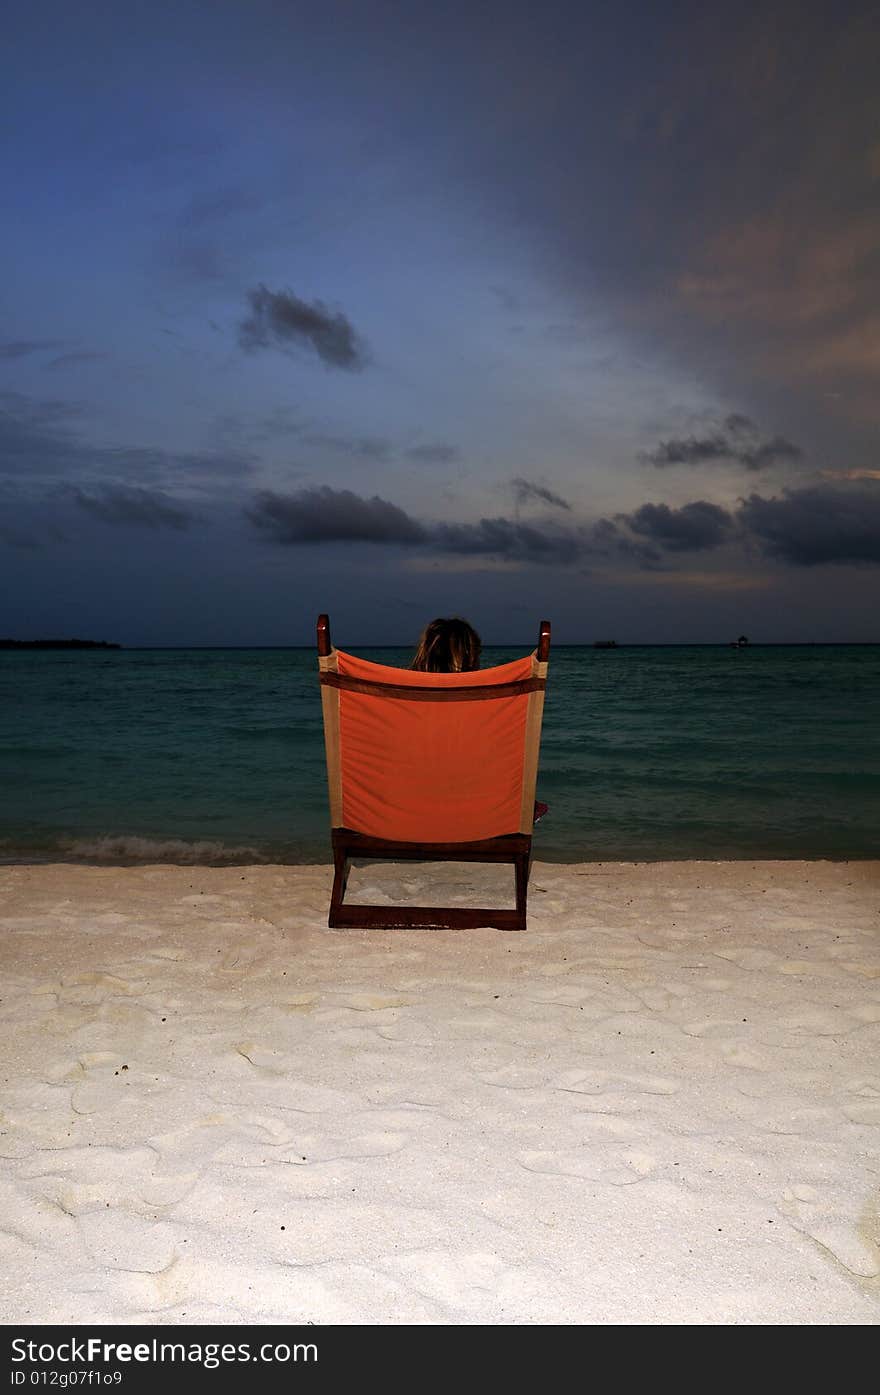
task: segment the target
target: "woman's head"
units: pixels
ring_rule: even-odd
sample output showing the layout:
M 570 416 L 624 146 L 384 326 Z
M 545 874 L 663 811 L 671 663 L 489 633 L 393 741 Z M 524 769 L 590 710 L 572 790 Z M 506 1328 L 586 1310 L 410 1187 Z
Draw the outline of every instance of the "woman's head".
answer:
M 422 635 L 411 667 L 415 670 L 431 672 L 465 672 L 479 669 L 481 642 L 478 634 L 467 622 L 459 617 L 435 619 L 426 627 Z

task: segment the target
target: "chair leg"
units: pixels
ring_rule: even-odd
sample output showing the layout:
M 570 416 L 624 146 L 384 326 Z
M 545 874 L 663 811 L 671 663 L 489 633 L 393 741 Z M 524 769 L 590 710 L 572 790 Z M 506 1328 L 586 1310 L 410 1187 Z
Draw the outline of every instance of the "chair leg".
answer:
M 516 890 L 516 911 L 520 929 L 526 930 L 527 896 L 530 862 L 530 854 L 523 854 L 516 857 L 515 862 Z
M 347 882 L 348 864 L 348 856 L 344 849 L 334 846 L 334 877 L 332 889 L 328 924 L 332 927 L 337 921 L 337 913 L 342 905 Z
M 367 838 L 335 827 L 332 832 L 334 872 L 328 920 L 330 928 L 472 928 L 490 925 L 502 930 L 524 931 L 527 927 L 527 894 L 531 855 L 531 839 L 505 838 L 473 844 L 396 844 Z M 364 856 L 401 860 L 458 861 L 462 853 L 465 861 L 513 864 L 515 871 L 515 909 L 405 906 L 349 905 L 344 903 L 350 858 Z M 510 850 L 509 843 L 516 841 L 520 846 Z

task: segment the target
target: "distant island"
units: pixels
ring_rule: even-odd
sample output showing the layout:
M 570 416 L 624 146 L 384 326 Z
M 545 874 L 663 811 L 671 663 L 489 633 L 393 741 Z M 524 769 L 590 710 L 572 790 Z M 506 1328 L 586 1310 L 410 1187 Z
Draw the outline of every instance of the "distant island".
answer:
M 76 649 L 110 649 L 117 650 L 123 648 L 120 644 L 101 640 L 65 639 L 18 640 L 7 638 L 0 638 L 0 649 L 61 649 L 65 650 Z
M 593 647 L 597 649 L 609 649 L 617 647 L 617 641 L 613 639 L 609 639 L 607 640 L 597 640 L 593 642 Z

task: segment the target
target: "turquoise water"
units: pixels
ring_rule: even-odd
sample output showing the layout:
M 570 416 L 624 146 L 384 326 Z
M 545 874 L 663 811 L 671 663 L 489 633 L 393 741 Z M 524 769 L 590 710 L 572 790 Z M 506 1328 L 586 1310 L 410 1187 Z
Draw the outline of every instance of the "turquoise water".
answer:
M 559 646 L 552 652 L 538 792 L 552 807 L 535 832 L 535 856 L 555 860 L 805 857 L 860 858 L 880 856 L 880 646 L 628 647 L 612 650 Z M 107 652 L 0 652 L 0 860 L 67 857 L 91 861 L 327 861 L 328 821 L 320 704 L 313 650 L 124 650 Z M 363 650 L 363 655 L 387 663 L 408 663 L 409 650 Z M 486 650 L 485 663 L 504 662 L 525 650 Z

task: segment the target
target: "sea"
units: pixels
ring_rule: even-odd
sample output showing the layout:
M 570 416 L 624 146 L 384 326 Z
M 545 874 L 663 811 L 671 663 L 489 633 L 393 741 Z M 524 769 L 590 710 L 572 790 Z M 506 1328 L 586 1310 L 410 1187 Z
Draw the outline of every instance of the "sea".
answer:
M 551 861 L 722 859 L 863 859 L 880 857 L 880 645 L 554 647 L 551 657 L 537 795 L 551 807 L 535 828 L 534 856 Z M 320 701 L 314 649 L 126 649 L 113 650 L 10 650 L 0 652 L 0 862 L 39 862 L 228 864 L 329 862 L 329 824 Z M 410 649 L 357 649 L 380 663 L 407 666 Z M 506 662 L 527 649 L 484 649 L 483 665 Z

